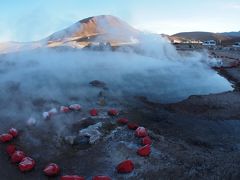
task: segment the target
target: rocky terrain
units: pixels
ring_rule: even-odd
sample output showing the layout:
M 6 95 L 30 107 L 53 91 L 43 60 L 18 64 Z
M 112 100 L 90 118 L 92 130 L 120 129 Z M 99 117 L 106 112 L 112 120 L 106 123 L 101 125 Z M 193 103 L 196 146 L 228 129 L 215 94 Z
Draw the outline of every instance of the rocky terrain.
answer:
M 18 148 L 23 150 L 36 160 L 36 166 L 34 170 L 25 174 L 20 172 L 16 166 L 11 163 L 8 156 L 5 151 L 6 145 L 1 143 L 0 158 L 0 163 L 1 167 L 0 172 L 2 179 L 46 179 L 42 171 L 46 164 L 53 162 L 58 164 L 61 168 L 61 175 L 72 174 L 77 174 L 83 176 L 88 179 L 95 175 L 105 175 L 109 176 L 113 179 L 144 179 L 148 180 L 171 179 L 238 179 L 240 176 L 239 172 L 240 164 L 239 148 L 240 140 L 239 135 L 240 125 L 239 121 L 240 95 L 238 91 L 238 84 L 235 84 L 235 91 L 216 94 L 192 96 L 187 99 L 180 102 L 168 104 L 162 104 L 150 101 L 145 97 L 135 97 L 135 99 L 127 102 L 126 99 L 117 99 L 107 92 L 109 88 L 107 84 L 96 80 L 88 84 L 96 93 L 96 99 L 89 102 L 90 106 L 83 103 L 83 107 L 80 112 L 58 113 L 48 120 L 38 122 L 36 125 L 26 123 L 21 116 L 13 121 L 5 117 L 1 116 L 2 125 L 0 129 L 1 133 L 7 131 L 11 127 L 16 127 L 19 131 L 19 136 L 13 142 Z M 128 120 L 146 128 L 153 142 L 151 150 L 151 154 L 147 157 L 141 157 L 136 152 L 141 145 L 140 139 L 135 136 L 134 130 L 128 129 L 127 125 L 118 124 L 117 119 L 122 117 L 128 118 Z M 116 170 L 117 164 L 126 159 L 130 159 L 135 163 L 135 168 L 133 172 L 129 174 L 118 174 Z M 40 98 L 33 101 L 33 106 L 38 109 L 40 116 L 49 103 L 58 108 L 62 105 L 58 102 L 49 102 L 45 99 Z M 88 132 L 91 127 L 95 125 L 97 129 L 93 131 L 97 138 L 90 144 L 90 136 L 80 136 L 80 132 Z M 239 71 L 239 67 L 224 70 L 238 80 L 238 76 L 234 76 Z M 114 106 L 119 112 L 119 116 L 108 116 L 107 111 Z M 99 114 L 95 117 L 88 113 L 90 108 L 97 108 Z M 11 91 L 17 91 L 18 86 L 11 86 Z M 77 102 L 79 98 L 75 97 L 71 102 Z M 52 179 L 58 179 L 58 177 Z
M 0 61 L 1 86 L 0 107 L 0 134 L 7 133 L 10 128 L 16 128 L 19 133 L 11 142 L 0 143 L 0 179 L 7 180 L 26 180 L 59 179 L 64 175 L 79 175 L 88 180 L 97 175 L 104 175 L 116 180 L 126 179 L 143 180 L 178 179 L 240 179 L 240 139 L 239 135 L 240 127 L 240 120 L 239 64 L 229 67 L 229 57 L 224 58 L 223 67 L 214 68 L 218 74 L 229 80 L 233 85 L 232 91 L 202 95 L 192 95 L 184 99 L 169 103 L 152 98 L 150 93 L 156 86 L 161 88 L 156 90 L 167 88 L 171 90 L 175 87 L 166 85 L 174 83 L 174 79 L 181 75 L 185 81 L 188 73 L 200 81 L 192 81 L 197 84 L 205 82 L 202 77 L 211 77 L 216 75 L 214 71 L 200 61 L 199 54 L 190 57 L 195 60 L 193 64 L 183 66 L 172 58 L 186 60 L 179 55 L 171 45 L 162 43 L 159 47 L 161 56 L 151 49 L 150 53 L 144 56 L 128 53 L 123 54 L 116 52 L 115 56 L 104 52 L 82 51 L 85 53 L 76 56 L 74 51 L 58 52 L 57 56 L 49 51 L 45 54 L 18 53 L 10 56 L 2 55 Z M 86 30 L 74 32 L 67 29 L 49 37 L 48 45 L 60 41 L 60 46 L 70 41 L 84 42 L 97 41 L 96 35 L 104 36 L 99 43 L 106 39 L 104 29 L 99 30 L 95 28 L 100 18 L 88 18 L 76 24 L 78 28 Z M 29 172 L 22 173 L 16 164 L 12 163 L 6 149 L 8 144 L 13 144 L 36 161 L 35 167 Z M 132 123 L 145 128 L 152 141 L 151 152 L 147 151 L 145 156 L 140 150 L 143 146 L 143 140 L 135 129 L 131 127 Z M 60 168 L 60 172 L 53 177 L 48 177 L 43 169 L 50 163 L 56 163 Z M 134 164 L 134 168 L 128 173 L 119 173 L 118 164 L 125 160 L 131 160 Z M 163 81 L 153 81 L 158 69 L 154 69 L 159 63 L 168 76 L 162 72 Z M 109 26 L 123 24 L 112 17 L 104 17 Z M 125 30 L 129 32 L 131 36 L 125 36 L 128 40 L 139 32 L 124 24 Z M 208 56 L 223 56 L 216 52 Z M 156 57 L 163 61 L 156 61 L 149 57 Z M 172 74 L 176 74 L 173 79 L 167 78 Z M 181 89 L 175 92 L 184 93 L 185 89 Z M 121 83 L 113 85 L 117 78 Z M 201 76 L 203 72 L 212 76 Z M 180 80 L 176 86 L 182 87 Z M 142 68 L 140 62 L 147 66 Z M 93 56 L 98 57 L 97 61 L 94 60 Z M 136 56 L 138 64 L 133 60 Z M 202 70 L 196 74 L 194 70 Z M 189 73 L 189 67 L 194 72 Z M 152 87 L 150 82 L 156 82 Z M 81 36 L 87 36 L 83 40 Z M 161 63 L 166 61 L 170 64 Z M 66 31 L 69 36 L 65 36 Z M 204 56 L 204 61 L 208 58 Z

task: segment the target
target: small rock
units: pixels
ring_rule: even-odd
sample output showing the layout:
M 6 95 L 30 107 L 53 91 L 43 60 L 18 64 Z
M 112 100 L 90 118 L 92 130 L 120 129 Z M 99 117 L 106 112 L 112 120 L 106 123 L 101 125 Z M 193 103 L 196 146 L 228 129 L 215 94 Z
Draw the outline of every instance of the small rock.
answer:
M 13 137 L 17 137 L 18 136 L 18 132 L 17 129 L 13 128 L 12 127 L 9 131 L 9 135 L 10 133 Z
M 107 104 L 105 99 L 103 98 L 99 98 L 98 104 L 101 106 L 105 106 Z
M 77 136 L 74 141 L 74 145 L 84 145 L 89 144 L 89 137 L 83 136 Z
M 49 112 L 43 112 L 42 116 L 43 116 L 44 119 L 49 119 L 50 117 L 50 116 Z
M 93 125 L 88 126 L 88 127 L 79 131 L 79 136 L 85 136 L 89 137 L 89 143 L 92 144 L 96 143 L 96 141 L 97 141 L 101 138 L 102 134 L 99 130 L 102 126 L 102 122 L 98 122 L 100 123 L 97 123 Z
M 16 146 L 11 144 L 7 146 L 6 151 L 9 156 L 13 156 L 12 155 L 16 150 Z
M 32 117 L 30 117 L 27 121 L 27 125 L 29 126 L 33 126 L 36 125 L 36 119 Z
M 111 180 L 111 178 L 107 176 L 95 176 L 91 179 L 94 180 Z
M 60 173 L 60 169 L 58 165 L 54 163 L 51 163 L 45 167 L 43 171 L 44 171 L 45 175 L 50 176 L 55 176 L 59 174 Z
M 95 109 L 91 109 L 89 112 L 91 116 L 97 116 L 98 114 L 98 110 L 94 108 Z
M 115 109 L 111 109 L 108 111 L 108 115 L 111 116 L 116 116 L 120 113 Z
M 73 104 L 69 106 L 70 110 L 80 111 L 81 110 L 81 106 L 78 104 Z
M 24 152 L 22 151 L 16 151 L 12 154 L 11 159 L 11 161 L 14 163 L 18 163 L 22 161 L 24 157 L 25 158 L 26 157 Z
M 65 138 L 64 136 L 64 141 L 69 144 L 72 145 L 74 144 L 76 137 L 77 136 L 66 136 Z
M 35 166 L 35 162 L 32 158 L 28 157 L 24 157 L 26 158 L 23 158 L 21 162 L 19 163 L 19 167 L 20 171 L 24 172 L 31 171 Z
M 150 137 L 148 136 L 144 137 L 142 140 L 142 144 L 145 145 L 151 145 L 152 143 L 152 141 Z
M 138 124 L 134 123 L 128 123 L 128 128 L 132 130 L 135 130 L 139 127 Z
M 149 156 L 149 155 L 151 152 L 151 146 L 150 145 L 146 145 L 142 147 L 137 150 L 137 154 L 141 156 L 145 156 L 143 157 L 148 156 Z
M 105 88 L 106 86 L 107 85 L 103 82 L 98 80 L 93 80 L 95 81 L 91 81 L 89 84 L 95 87 L 101 88 Z
M 55 108 L 53 108 L 48 111 L 48 112 L 50 116 L 58 113 L 57 109 Z
M 63 106 L 60 107 L 60 112 L 65 113 L 70 112 L 71 111 L 69 107 Z
M 134 165 L 132 161 L 130 160 L 126 160 L 124 161 L 119 164 L 118 165 L 116 168 L 118 173 L 129 173 L 133 171 L 134 167 Z
M 85 180 L 85 178 L 81 176 L 73 175 L 64 175 L 66 176 L 62 176 L 61 179 L 62 180 Z
M 124 125 L 128 123 L 128 119 L 126 118 L 121 118 L 116 121 L 120 124 L 123 124 Z
M 7 133 L 8 134 L 1 134 L 0 137 L 0 142 L 1 142 L 5 143 L 10 141 L 14 138 L 13 137 L 12 135 Z
M 143 127 L 138 127 L 135 132 L 136 136 L 139 137 L 144 137 L 148 135 L 147 130 Z

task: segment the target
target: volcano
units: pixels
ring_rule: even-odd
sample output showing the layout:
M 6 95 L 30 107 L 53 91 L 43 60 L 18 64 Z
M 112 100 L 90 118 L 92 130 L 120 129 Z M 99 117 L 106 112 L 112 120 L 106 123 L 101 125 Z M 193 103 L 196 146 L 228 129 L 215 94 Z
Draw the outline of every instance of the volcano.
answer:
M 82 48 L 91 45 L 109 44 L 112 46 L 117 46 L 133 44 L 137 43 L 140 36 L 142 32 L 134 28 L 125 22 L 114 16 L 108 15 L 101 15 L 99 16 L 95 16 L 86 18 L 79 21 L 74 24 L 47 37 L 41 40 L 37 41 L 24 43 L 18 42 L 14 42 L 0 43 L 0 53 L 6 53 L 26 50 L 30 50 L 38 48 L 44 48 L 48 47 L 52 48 L 59 47 Z
M 121 20 L 116 17 L 108 15 L 102 15 L 100 16 L 90 17 L 79 21 L 71 26 L 65 29 L 55 33 L 51 35 L 47 38 L 48 46 L 52 47 L 62 45 L 70 45 L 76 47 L 83 47 L 90 44 L 109 43 L 112 45 L 127 44 L 136 42 L 140 34 L 140 32 L 129 25 L 125 22 Z

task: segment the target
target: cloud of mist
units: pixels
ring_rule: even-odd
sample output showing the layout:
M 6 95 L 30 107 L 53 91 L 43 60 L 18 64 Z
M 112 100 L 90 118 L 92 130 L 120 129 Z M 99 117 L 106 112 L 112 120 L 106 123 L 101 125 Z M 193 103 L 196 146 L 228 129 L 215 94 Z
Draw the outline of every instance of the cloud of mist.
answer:
M 19 109 L 29 107 L 31 112 L 34 102 L 40 99 L 47 101 L 55 101 L 64 104 L 75 103 L 69 99 L 78 98 L 80 102 L 86 101 L 97 96 L 98 90 L 89 86 L 89 82 L 95 80 L 105 81 L 109 89 L 109 95 L 118 97 L 142 95 L 146 96 L 155 101 L 162 102 L 169 102 L 183 99 L 194 94 L 205 94 L 225 91 L 231 89 L 230 85 L 225 79 L 221 77 L 214 71 L 209 68 L 206 62 L 208 58 L 207 54 L 203 53 L 192 53 L 187 56 L 183 56 L 177 53 L 173 46 L 163 40 L 158 43 L 148 42 L 141 46 L 145 56 L 132 53 L 115 52 L 107 51 L 102 52 L 94 51 L 73 51 L 61 52 L 47 49 L 16 53 L 2 56 L 0 62 L 1 65 L 0 70 L 1 77 L 0 84 L 1 97 L 0 95 L 1 109 L 5 109 L 5 104 L 10 104 L 16 107 L 15 113 L 17 114 Z

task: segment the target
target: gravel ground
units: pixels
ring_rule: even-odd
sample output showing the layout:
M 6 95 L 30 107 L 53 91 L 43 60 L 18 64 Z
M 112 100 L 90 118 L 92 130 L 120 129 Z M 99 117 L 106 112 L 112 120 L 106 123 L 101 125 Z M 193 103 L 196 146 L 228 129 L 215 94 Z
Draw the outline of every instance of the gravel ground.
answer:
M 47 163 L 54 162 L 59 164 L 61 168 L 61 174 L 76 174 L 85 176 L 87 180 L 90 180 L 92 176 L 99 174 L 107 175 L 115 179 L 157 180 L 164 179 L 240 179 L 240 138 L 239 134 L 240 130 L 240 92 L 238 92 L 238 81 L 240 81 L 239 68 L 225 69 L 226 72 L 218 72 L 231 80 L 235 85 L 235 91 L 201 96 L 192 96 L 185 100 L 177 103 L 167 104 L 161 104 L 149 101 L 143 97 L 138 97 L 134 100 L 128 100 L 128 97 L 121 101 L 110 98 L 105 98 L 109 105 L 103 106 L 97 106 L 101 111 L 101 116 L 94 118 L 89 117 L 88 110 L 84 109 L 80 112 L 78 112 L 54 116 L 51 120 L 42 122 L 36 126 L 28 127 L 24 124 L 17 121 L 8 121 L 0 127 L 0 132 L 4 132 L 10 127 L 14 126 L 20 130 L 20 136 L 14 140 L 18 148 L 22 149 L 28 154 L 36 160 L 37 164 L 35 169 L 31 172 L 24 174 L 19 171 L 16 165 L 11 164 L 5 152 L 6 144 L 0 144 L 0 179 L 5 180 L 36 180 L 49 179 L 43 175 L 42 170 Z M 121 126 L 115 122 L 118 117 L 109 117 L 106 113 L 113 103 L 120 111 L 119 117 L 126 117 L 131 121 L 135 122 L 147 128 L 152 139 L 153 139 L 152 152 L 150 156 L 145 158 L 137 156 L 136 151 L 140 145 L 140 139 L 136 138 L 133 131 L 129 130 L 126 126 Z M 94 145 L 89 145 L 86 141 L 82 140 L 72 146 L 63 139 L 67 136 L 73 136 L 78 134 L 78 130 L 83 129 L 98 122 L 102 122 L 103 126 L 101 129 L 102 137 Z M 116 173 L 115 166 L 124 159 L 132 159 L 135 164 L 135 169 L 132 173 L 120 175 Z M 42 104 L 40 100 L 34 102 L 37 106 Z M 0 122 L 6 121 L 6 117 L 0 117 Z M 59 126 L 59 121 L 63 125 L 64 129 Z M 60 177 L 55 177 L 54 179 L 60 179 Z M 56 106 L 60 105 L 55 101 Z

